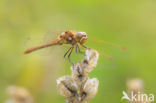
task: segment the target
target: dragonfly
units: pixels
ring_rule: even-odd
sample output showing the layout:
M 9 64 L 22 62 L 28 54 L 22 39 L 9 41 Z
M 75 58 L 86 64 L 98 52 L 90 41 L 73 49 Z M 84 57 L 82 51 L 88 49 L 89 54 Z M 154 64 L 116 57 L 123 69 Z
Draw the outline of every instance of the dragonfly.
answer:
M 85 49 L 90 49 L 83 44 L 88 40 L 88 37 L 86 32 L 77 32 L 72 30 L 68 30 L 66 31 L 65 31 L 61 33 L 60 34 L 56 39 L 48 43 L 40 45 L 41 46 L 37 46 L 30 48 L 29 48 L 23 52 L 25 53 L 23 54 L 28 54 L 35 51 L 43 48 L 50 47 L 56 45 L 70 44 L 71 46 L 64 55 L 64 58 L 68 60 L 69 62 L 73 64 L 71 60 L 70 61 L 70 57 L 75 47 L 76 53 L 84 54 L 83 53 L 82 51 L 81 53 L 80 46 Z M 108 43 L 115 46 L 119 46 L 120 45 L 112 44 L 114 43 L 104 42 L 105 43 L 107 44 Z M 126 48 L 120 47 L 124 50 Z M 104 41 L 99 41 L 99 43 L 100 43 Z M 106 56 L 108 55 L 103 54 Z M 67 59 L 66 57 L 67 55 Z
M 55 45 L 59 45 L 68 44 L 72 45 L 64 55 L 64 57 L 65 59 L 67 55 L 68 56 L 67 59 L 70 63 L 72 63 L 70 59 L 71 54 L 75 46 L 76 48 L 76 53 L 82 53 L 79 46 L 81 46 L 86 49 L 88 49 L 84 44 L 87 40 L 88 38 L 86 33 L 84 32 L 76 32 L 71 30 L 67 30 L 67 31 L 62 32 L 56 39 L 48 43 L 38 46 L 33 47 L 28 49 L 24 51 L 24 54 L 27 54 L 40 49 L 48 47 Z

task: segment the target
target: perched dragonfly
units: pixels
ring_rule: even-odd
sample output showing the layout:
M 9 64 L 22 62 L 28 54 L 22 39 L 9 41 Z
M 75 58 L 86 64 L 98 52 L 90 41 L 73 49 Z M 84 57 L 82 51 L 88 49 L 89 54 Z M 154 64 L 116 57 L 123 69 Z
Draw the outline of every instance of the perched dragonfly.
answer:
M 60 34 L 56 39 L 48 43 L 38 46 L 27 49 L 24 53 L 27 54 L 40 49 L 48 47 L 55 45 L 59 45 L 68 44 L 72 45 L 69 49 L 64 55 L 64 57 L 65 59 L 67 55 L 68 56 L 67 59 L 70 63 L 72 63 L 70 59 L 70 56 L 75 46 L 76 48 L 76 53 L 82 53 L 79 46 L 81 46 L 85 49 L 89 49 L 83 44 L 87 41 L 88 38 L 86 33 L 84 32 L 78 32 L 71 30 L 67 30 L 69 31 L 65 31 Z M 118 45 L 111 43 L 111 45 L 113 45 L 118 46 Z M 109 42 L 105 42 L 103 43 L 107 43 Z M 100 41 L 99 41 L 100 43 L 102 42 Z M 122 49 L 124 49 L 123 47 Z
M 82 53 L 80 50 L 80 49 L 79 45 L 86 49 L 88 48 L 83 44 L 87 41 L 88 38 L 86 33 L 84 32 L 77 32 L 70 30 L 63 32 L 54 40 L 50 42 L 49 43 L 34 47 L 28 49 L 23 53 L 27 54 L 40 49 L 51 46 L 56 45 L 70 44 L 72 45 L 69 49 L 64 55 L 64 57 L 65 59 L 68 53 L 68 58 L 69 62 L 71 62 L 70 60 L 70 56 L 75 46 L 76 48 L 76 52 Z

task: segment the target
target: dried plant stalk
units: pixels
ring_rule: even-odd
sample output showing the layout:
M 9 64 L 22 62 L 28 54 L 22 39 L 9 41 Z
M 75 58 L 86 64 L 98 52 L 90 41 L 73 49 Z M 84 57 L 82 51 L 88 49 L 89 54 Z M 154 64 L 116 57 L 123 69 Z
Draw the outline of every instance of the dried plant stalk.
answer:
M 57 84 L 58 90 L 61 96 L 62 96 L 66 99 L 66 103 L 87 103 L 92 99 L 94 98 L 98 90 L 98 87 L 99 83 L 98 79 L 94 78 L 90 79 L 88 76 L 88 73 L 92 71 L 96 66 L 99 57 L 99 53 L 95 50 L 89 49 L 87 49 L 85 53 L 85 55 L 81 62 L 76 63 L 72 66 L 71 67 L 72 75 L 70 76 L 64 76 L 60 78 L 57 80 Z

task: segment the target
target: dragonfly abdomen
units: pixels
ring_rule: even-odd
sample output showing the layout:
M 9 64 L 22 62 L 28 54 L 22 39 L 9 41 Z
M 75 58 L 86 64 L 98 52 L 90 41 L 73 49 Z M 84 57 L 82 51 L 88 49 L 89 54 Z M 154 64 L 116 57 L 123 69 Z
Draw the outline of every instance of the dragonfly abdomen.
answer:
M 58 39 L 55 40 L 49 43 L 38 46 L 27 49 L 24 53 L 25 54 L 27 54 L 37 50 L 51 46 L 59 44 L 58 43 Z

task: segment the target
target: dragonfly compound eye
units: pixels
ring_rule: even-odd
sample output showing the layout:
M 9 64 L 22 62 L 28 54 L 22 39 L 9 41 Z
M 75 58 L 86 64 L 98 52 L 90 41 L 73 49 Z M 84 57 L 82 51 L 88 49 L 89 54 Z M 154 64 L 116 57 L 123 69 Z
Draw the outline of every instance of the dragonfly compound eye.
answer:
M 77 32 L 77 36 L 82 37 L 86 37 L 88 35 L 84 32 Z

